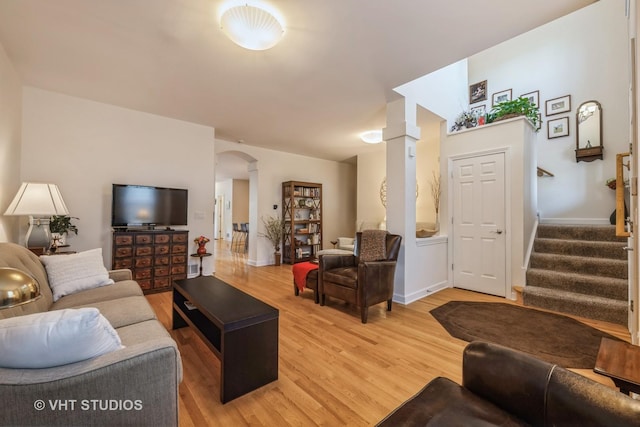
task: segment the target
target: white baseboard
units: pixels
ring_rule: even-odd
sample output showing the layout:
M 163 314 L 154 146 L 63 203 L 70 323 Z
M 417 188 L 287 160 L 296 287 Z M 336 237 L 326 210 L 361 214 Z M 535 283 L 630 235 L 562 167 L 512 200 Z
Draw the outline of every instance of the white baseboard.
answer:
M 418 300 L 435 293 L 441 290 L 449 287 L 447 281 L 443 281 L 439 283 L 417 291 L 412 293 L 408 295 L 394 294 L 393 298 L 393 302 L 399 303 L 405 305 L 407 305 Z

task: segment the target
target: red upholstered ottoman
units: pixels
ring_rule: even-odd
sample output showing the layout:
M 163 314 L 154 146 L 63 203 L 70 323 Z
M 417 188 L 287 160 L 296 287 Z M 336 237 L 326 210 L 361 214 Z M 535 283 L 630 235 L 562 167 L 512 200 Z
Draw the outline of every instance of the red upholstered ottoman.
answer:
M 318 282 L 318 264 L 310 262 L 303 262 L 292 265 L 292 270 L 294 277 L 294 293 L 297 297 L 300 292 L 307 288 L 311 289 L 314 293 L 314 301 L 317 305 L 319 303 Z

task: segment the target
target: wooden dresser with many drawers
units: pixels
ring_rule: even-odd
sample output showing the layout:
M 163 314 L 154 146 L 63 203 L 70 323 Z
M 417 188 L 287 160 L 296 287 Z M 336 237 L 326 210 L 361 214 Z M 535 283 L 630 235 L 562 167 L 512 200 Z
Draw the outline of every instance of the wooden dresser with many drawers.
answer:
M 113 231 L 112 269 L 131 269 L 133 276 L 145 293 L 159 292 L 171 290 L 173 281 L 187 277 L 188 249 L 188 230 L 129 230 L 125 231 Z

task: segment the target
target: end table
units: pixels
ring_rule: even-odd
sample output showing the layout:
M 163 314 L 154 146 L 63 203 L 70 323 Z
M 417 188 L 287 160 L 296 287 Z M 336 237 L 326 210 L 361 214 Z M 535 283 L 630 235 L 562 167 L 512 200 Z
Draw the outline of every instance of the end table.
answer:
M 621 341 L 613 340 L 603 337 L 601 343 L 594 368 L 594 372 L 610 377 L 622 393 L 628 394 L 631 392 L 636 393 L 640 393 L 640 373 L 637 368 L 640 364 L 640 347 Z
M 189 256 L 194 257 L 200 258 L 199 259 L 200 262 L 199 275 L 195 277 L 203 276 L 203 264 L 202 259 L 205 257 L 212 256 L 212 254 L 210 253 L 198 254 L 196 253 Z

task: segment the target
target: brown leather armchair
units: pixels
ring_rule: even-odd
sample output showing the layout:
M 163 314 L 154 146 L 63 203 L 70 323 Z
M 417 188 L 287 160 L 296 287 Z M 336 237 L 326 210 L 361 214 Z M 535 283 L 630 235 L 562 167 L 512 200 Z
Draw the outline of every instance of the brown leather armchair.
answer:
M 391 311 L 394 286 L 394 277 L 396 265 L 401 243 L 402 236 L 387 233 L 385 237 L 386 253 L 383 260 L 377 261 L 364 261 L 360 259 L 362 244 L 362 232 L 357 232 L 353 255 L 321 255 L 319 259 L 318 286 L 320 297 L 320 304 L 325 305 L 326 296 L 338 298 L 353 304 L 360 308 L 362 323 L 367 323 L 368 307 L 383 302 L 387 301 L 387 311 Z
M 462 386 L 445 377 L 437 377 L 411 398 L 378 423 L 376 427 L 417 426 L 569 426 L 638 426 L 640 418 L 640 402 L 618 391 L 556 365 L 546 362 L 524 353 L 492 343 L 476 341 L 467 345 L 463 353 L 462 370 Z

